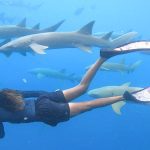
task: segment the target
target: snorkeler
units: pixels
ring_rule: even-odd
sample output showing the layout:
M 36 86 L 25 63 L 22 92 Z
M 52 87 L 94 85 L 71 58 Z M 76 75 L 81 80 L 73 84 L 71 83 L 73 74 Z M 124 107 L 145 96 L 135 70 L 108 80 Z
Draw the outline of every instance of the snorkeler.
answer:
M 81 102 L 70 102 L 80 96 L 86 92 L 93 78 L 101 65 L 108 59 L 114 56 L 121 54 L 128 53 L 134 51 L 139 51 L 134 49 L 129 49 L 124 51 L 118 48 L 118 49 L 107 51 L 102 50 L 100 53 L 101 57 L 96 61 L 83 77 L 80 83 L 76 86 L 72 88 L 61 91 L 62 90 L 58 90 L 54 92 L 38 91 L 24 91 L 8 89 L 2 89 L 0 92 L 0 137 L 3 138 L 5 134 L 3 122 L 18 123 L 41 122 L 43 122 L 49 125 L 54 126 L 61 122 L 67 121 L 71 118 L 80 114 L 96 108 L 102 107 L 117 102 L 124 100 L 130 100 L 135 102 L 139 102 L 143 101 L 143 103 L 147 103 L 150 99 L 150 89 L 148 88 L 137 92 L 132 94 L 125 92 L 124 95 L 105 98 L 99 98 L 94 100 Z M 144 101 L 142 100 L 143 91 L 146 95 Z

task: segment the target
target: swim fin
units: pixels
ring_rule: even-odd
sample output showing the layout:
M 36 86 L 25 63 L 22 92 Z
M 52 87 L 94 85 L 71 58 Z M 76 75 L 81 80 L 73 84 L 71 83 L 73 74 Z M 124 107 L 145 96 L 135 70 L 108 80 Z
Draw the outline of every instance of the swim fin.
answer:
M 134 102 L 141 103 L 145 104 L 150 103 L 150 87 L 146 88 L 145 88 L 141 90 L 131 93 L 130 94 L 127 90 L 123 95 L 123 97 L 127 100 L 133 101 Z
M 150 41 L 140 41 L 138 42 L 134 42 L 127 44 L 121 46 L 113 49 L 109 48 L 110 49 L 105 49 L 105 48 L 100 50 L 100 56 L 104 58 L 109 58 L 117 55 L 130 53 L 133 52 L 148 51 L 150 52 Z

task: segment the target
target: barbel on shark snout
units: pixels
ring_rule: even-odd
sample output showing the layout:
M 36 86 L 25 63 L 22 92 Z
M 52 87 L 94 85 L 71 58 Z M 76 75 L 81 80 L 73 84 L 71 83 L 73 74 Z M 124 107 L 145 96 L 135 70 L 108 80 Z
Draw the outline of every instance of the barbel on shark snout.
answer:
M 9 42 L 0 47 L 0 52 L 1 52 L 7 56 L 9 56 L 14 52 L 21 53 L 19 54 L 26 55 L 26 52 L 34 52 L 40 54 L 46 54 L 45 50 L 47 49 L 51 49 L 70 48 L 79 48 L 84 51 L 89 52 L 91 52 L 92 47 L 107 48 L 111 48 L 111 49 L 126 43 L 128 42 L 137 35 L 137 32 L 130 32 L 123 35 L 112 40 L 109 39 L 112 33 L 113 32 L 109 32 L 102 37 L 92 36 L 92 31 L 95 21 L 91 21 L 79 30 L 78 31 L 70 32 L 49 32 L 36 34 L 25 36 Z

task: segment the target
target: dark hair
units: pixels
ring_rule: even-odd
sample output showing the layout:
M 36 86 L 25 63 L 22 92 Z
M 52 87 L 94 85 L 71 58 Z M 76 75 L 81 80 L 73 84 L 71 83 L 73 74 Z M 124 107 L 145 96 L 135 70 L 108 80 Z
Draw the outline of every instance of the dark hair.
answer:
M 23 110 L 25 104 L 23 99 L 22 95 L 15 91 L 16 90 L 8 89 L 4 89 L 0 91 L 0 107 L 5 109 L 9 111 L 16 111 Z

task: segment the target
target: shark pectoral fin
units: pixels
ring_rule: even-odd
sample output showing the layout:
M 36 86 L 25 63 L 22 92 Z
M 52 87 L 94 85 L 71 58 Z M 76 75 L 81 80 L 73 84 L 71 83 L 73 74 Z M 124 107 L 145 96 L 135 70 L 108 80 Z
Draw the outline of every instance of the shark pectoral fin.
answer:
M 83 27 L 78 31 L 78 33 L 83 34 L 91 35 L 92 33 L 93 26 L 95 22 L 96 21 L 92 21 L 90 22 Z
M 39 54 L 46 54 L 44 50 L 48 48 L 48 46 L 44 46 L 36 43 L 33 43 L 28 46 L 35 52 Z
M 92 48 L 90 46 L 78 44 L 75 44 L 75 48 L 76 47 L 86 52 L 91 53 L 92 53 Z
M 40 28 L 40 23 L 36 24 L 36 25 L 32 27 L 32 29 L 37 30 L 41 29 Z
M 38 73 L 37 76 L 38 79 L 41 79 L 45 77 L 45 75 L 41 73 Z
M 123 114 L 121 112 L 122 107 L 127 103 L 123 101 L 119 101 L 121 102 L 117 102 L 113 104 L 112 103 L 112 108 L 115 113 L 119 115 Z
M 16 26 L 22 27 L 26 27 L 26 18 L 25 18 Z

